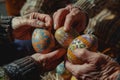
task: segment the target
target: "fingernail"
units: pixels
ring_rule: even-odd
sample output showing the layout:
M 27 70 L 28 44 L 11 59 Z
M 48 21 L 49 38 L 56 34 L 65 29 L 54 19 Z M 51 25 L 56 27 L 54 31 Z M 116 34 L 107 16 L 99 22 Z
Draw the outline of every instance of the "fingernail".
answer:
M 45 22 L 40 21 L 37 21 L 36 24 L 42 26 L 46 25 L 43 23 Z
M 63 30 L 68 31 L 68 28 L 66 27 L 63 28 L 65 29 Z

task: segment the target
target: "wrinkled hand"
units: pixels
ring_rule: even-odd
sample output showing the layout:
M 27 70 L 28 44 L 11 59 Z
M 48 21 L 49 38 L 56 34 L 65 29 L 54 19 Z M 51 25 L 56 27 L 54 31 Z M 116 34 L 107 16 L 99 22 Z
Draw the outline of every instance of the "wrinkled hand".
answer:
M 86 21 L 86 17 L 85 13 L 78 8 L 73 7 L 70 5 L 64 8 L 60 9 L 54 13 L 53 17 L 54 23 L 54 29 L 58 29 L 60 27 L 64 26 L 65 31 L 69 31 L 71 27 L 73 27 L 79 32 L 83 31 L 85 29 Z
M 62 58 L 63 56 L 66 52 L 66 50 L 61 48 L 59 49 L 58 49 L 54 51 L 47 54 L 43 54 L 39 53 L 34 54 L 31 56 L 38 64 L 38 65 L 42 67 L 42 69 L 39 69 L 44 72 L 49 71 L 55 69 L 58 64 L 64 59 Z
M 78 58 L 83 60 L 84 62 L 84 64 L 73 64 L 68 61 L 66 61 L 65 65 L 68 70 L 79 80 L 87 80 L 85 79 L 90 80 L 116 80 L 117 75 L 120 73 L 120 68 L 119 64 L 114 61 L 114 60 L 106 55 L 99 53 L 89 51 L 85 49 L 78 49 L 74 51 L 75 54 Z
M 35 30 L 33 29 L 37 27 L 41 28 L 45 28 L 50 31 L 51 31 L 52 25 L 52 20 L 50 16 L 46 14 L 42 14 L 34 12 L 32 13 L 31 13 L 27 15 L 13 18 L 12 21 L 12 26 L 14 30 L 13 33 L 15 38 L 25 40 L 31 39 L 31 35 L 33 30 Z

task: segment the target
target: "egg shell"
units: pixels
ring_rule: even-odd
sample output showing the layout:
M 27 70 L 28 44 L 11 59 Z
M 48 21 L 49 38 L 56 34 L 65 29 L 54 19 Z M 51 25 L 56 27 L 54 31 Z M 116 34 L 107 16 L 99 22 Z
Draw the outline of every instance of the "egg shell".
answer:
M 61 62 L 56 68 L 56 73 L 60 74 L 60 75 L 64 73 L 65 71 L 65 69 L 64 62 Z
M 53 36 L 49 31 L 44 29 L 37 28 L 33 31 L 32 36 L 32 45 L 35 51 L 40 53 L 44 53 L 42 54 L 50 52 L 55 45 L 55 41 Z
M 74 76 L 73 77 L 72 75 L 71 80 L 79 80 Z
M 70 79 L 72 75 L 69 71 L 65 68 L 64 61 L 60 63 L 56 68 L 56 73 L 60 75 L 61 75 L 61 77 L 65 80 L 70 80 Z
M 73 41 L 72 40 L 78 36 L 79 36 L 79 33 L 75 30 L 72 28 L 68 31 L 66 31 L 68 32 L 64 31 L 64 27 L 60 27 L 60 28 L 56 30 L 55 35 L 55 37 L 58 43 L 65 48 L 68 48 L 69 44 Z
M 75 64 L 83 64 L 83 61 L 77 58 L 77 56 L 74 56 L 76 55 L 72 52 L 76 49 L 81 48 L 86 48 L 92 51 L 96 51 L 97 49 L 98 44 L 97 39 L 94 35 L 90 34 L 92 35 L 86 34 L 82 35 L 81 35 L 74 39 L 70 44 L 67 51 L 67 57 L 69 61 Z

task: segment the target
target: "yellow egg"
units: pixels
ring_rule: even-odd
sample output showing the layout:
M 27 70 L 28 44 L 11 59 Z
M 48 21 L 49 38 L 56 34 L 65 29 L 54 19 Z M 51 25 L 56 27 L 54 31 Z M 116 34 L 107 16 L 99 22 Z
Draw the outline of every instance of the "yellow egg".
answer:
M 72 75 L 71 80 L 79 80 L 74 76 L 73 77 Z
M 65 48 L 68 48 L 69 44 L 73 41 L 72 40 L 78 36 L 79 36 L 79 32 L 78 34 L 76 30 L 75 32 L 75 30 L 71 28 L 68 32 L 64 31 L 63 27 L 60 27 L 60 28 L 56 30 L 55 35 L 55 39 L 56 37 L 57 42 Z
M 67 51 L 67 57 L 69 61 L 75 64 L 82 64 L 83 63 L 82 60 L 78 59 L 77 56 L 74 56 L 76 55 L 72 52 L 76 49 L 81 48 L 86 48 L 92 51 L 96 51 L 97 49 L 98 44 L 97 39 L 94 35 L 90 34 L 83 34 L 85 35 L 81 35 L 75 38 L 70 44 Z
M 32 38 L 32 43 L 33 47 L 36 52 L 43 53 L 43 54 L 46 53 L 50 52 L 53 48 L 55 45 L 55 41 L 52 34 L 47 30 L 38 28 L 37 28 L 33 31 Z

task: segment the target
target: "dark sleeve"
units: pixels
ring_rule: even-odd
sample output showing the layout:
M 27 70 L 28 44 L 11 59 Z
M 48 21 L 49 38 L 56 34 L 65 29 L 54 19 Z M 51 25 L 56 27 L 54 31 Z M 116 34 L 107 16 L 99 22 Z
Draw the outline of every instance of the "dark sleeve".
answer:
M 5 65 L 3 67 L 4 70 L 6 75 L 11 79 L 9 80 L 40 80 L 40 69 L 39 71 L 40 66 L 39 68 L 38 66 L 34 60 L 34 59 L 29 56 L 22 58 L 12 62 L 12 63 Z
M 32 47 L 31 41 L 29 40 L 19 40 L 13 39 L 12 32 L 12 27 L 11 23 L 12 24 L 11 22 L 14 17 L 10 16 L 0 16 L 0 54 L 1 52 L 0 57 L 0 66 L 4 64 L 7 64 L 13 61 L 14 60 L 24 57 L 27 55 L 30 55 L 34 53 L 34 51 Z
M 13 17 L 11 16 L 0 16 L 0 54 L 1 52 L 0 57 L 0 67 L 2 65 L 10 62 L 19 57 L 15 57 L 19 54 L 14 54 L 17 53 L 17 51 L 13 45 L 12 44 L 13 40 L 11 36 L 12 36 L 12 32 L 11 21 Z
M 12 35 L 12 29 L 11 22 L 13 17 L 11 16 L 0 16 L 0 40 L 4 42 L 5 41 L 12 41 L 13 40 Z

